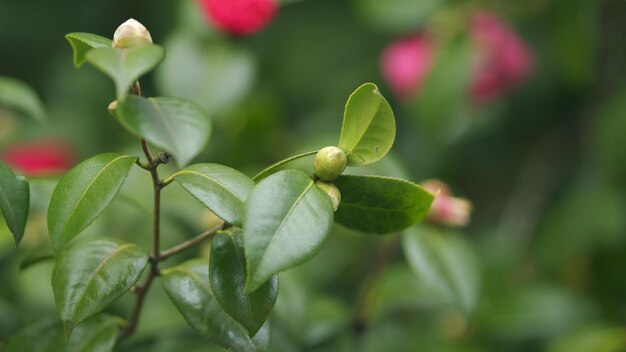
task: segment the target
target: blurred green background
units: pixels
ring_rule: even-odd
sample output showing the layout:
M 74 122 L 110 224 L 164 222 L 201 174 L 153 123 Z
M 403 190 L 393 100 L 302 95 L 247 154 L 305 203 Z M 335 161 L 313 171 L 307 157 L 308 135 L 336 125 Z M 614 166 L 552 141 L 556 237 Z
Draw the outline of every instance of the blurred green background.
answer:
M 375 82 L 394 108 L 399 132 L 392 153 L 367 171 L 417 181 L 432 178 L 444 179 L 455 193 L 473 202 L 472 224 L 462 230 L 423 224 L 402 235 L 374 236 L 354 233 L 338 226 L 320 253 L 308 263 L 281 275 L 279 302 L 271 316 L 270 351 L 626 351 L 626 83 L 626 2 L 622 0 L 498 0 L 486 1 L 420 0 L 316 0 L 284 1 L 275 20 L 259 33 L 248 37 L 232 37 L 211 28 L 195 1 L 0 0 L 0 73 L 29 83 L 42 98 L 49 120 L 44 126 L 10 110 L 0 110 L 0 151 L 22 142 L 54 137 L 70 143 L 78 161 L 108 151 L 139 153 L 138 141 L 118 126 L 105 109 L 115 96 L 112 82 L 87 64 L 75 70 L 64 34 L 79 31 L 110 37 L 118 25 L 132 16 L 148 27 L 155 42 L 167 50 L 166 58 L 154 73 L 142 79 L 144 95 L 180 96 L 201 104 L 215 123 L 209 146 L 195 161 L 224 163 L 252 175 L 274 161 L 310 149 L 337 143 L 344 105 L 349 93 L 364 82 Z M 438 21 L 455 21 L 471 9 L 489 10 L 508 21 L 533 51 L 534 70 L 524 83 L 494 101 L 478 105 L 453 89 L 428 90 L 428 100 L 397 101 L 379 71 L 381 51 L 392 41 Z M 19 270 L 21 261 L 49 247 L 45 225 L 45 212 L 56 178 L 32 179 L 32 208 L 25 238 L 17 250 L 5 226 L 0 227 L 0 347 L 25 326 L 56 317 L 50 284 L 51 262 L 44 262 Z M 154 286 L 136 336 L 116 349 L 120 351 L 217 351 L 222 349 L 194 336 L 159 285 Z M 133 170 L 117 201 L 86 232 L 126 238 L 149 247 L 151 190 L 145 174 Z M 164 248 L 201 232 L 210 220 L 201 205 L 177 186 L 164 190 Z M 464 83 L 453 60 L 442 65 L 437 79 L 453 86 Z M 134 302 L 129 294 L 114 304 L 109 312 L 125 316 Z M 182 256 L 190 258 L 207 250 L 202 248 Z M 297 166 L 309 171 L 310 159 Z

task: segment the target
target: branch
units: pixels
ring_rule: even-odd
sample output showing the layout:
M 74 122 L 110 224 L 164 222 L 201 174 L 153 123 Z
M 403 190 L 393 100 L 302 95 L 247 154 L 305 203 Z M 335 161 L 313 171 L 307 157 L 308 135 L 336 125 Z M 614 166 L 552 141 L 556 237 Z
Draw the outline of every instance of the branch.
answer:
M 173 255 L 177 254 L 186 250 L 198 244 L 206 239 L 212 238 L 217 232 L 230 226 L 227 222 L 223 222 L 218 225 L 206 231 L 187 241 L 175 246 L 161 252 L 159 256 L 159 260 L 161 261 L 166 259 Z

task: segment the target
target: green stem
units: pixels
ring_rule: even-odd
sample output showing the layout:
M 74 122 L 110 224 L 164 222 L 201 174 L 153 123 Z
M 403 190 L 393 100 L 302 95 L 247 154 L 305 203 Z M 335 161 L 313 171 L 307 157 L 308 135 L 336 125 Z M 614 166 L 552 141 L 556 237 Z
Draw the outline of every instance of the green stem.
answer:
M 257 182 L 264 178 L 268 176 L 277 168 L 285 164 L 297 159 L 311 155 L 315 154 L 320 150 L 315 150 L 292 156 L 277 162 L 264 169 L 251 179 L 256 182 Z

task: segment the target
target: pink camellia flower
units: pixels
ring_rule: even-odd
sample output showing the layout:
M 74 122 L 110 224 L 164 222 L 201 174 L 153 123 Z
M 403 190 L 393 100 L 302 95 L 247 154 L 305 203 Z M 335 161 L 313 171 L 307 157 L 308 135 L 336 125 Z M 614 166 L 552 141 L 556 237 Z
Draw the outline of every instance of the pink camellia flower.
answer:
M 462 227 L 468 225 L 470 221 L 470 216 L 472 208 L 471 202 L 465 199 L 453 197 L 450 193 L 448 186 L 443 182 L 439 180 L 428 180 L 421 183 L 424 188 L 435 196 L 435 198 L 427 214 L 426 219 L 432 223 L 456 227 Z
M 62 174 L 71 168 L 75 162 L 75 157 L 73 151 L 67 143 L 61 140 L 53 139 L 43 139 L 40 140 L 13 145 L 1 153 L 0 158 L 10 166 L 27 176 L 45 176 Z
M 220 29 L 233 34 L 242 35 L 249 35 L 257 32 L 270 22 L 277 12 L 278 6 L 275 0 L 199 0 L 201 6 L 206 16 L 214 25 Z
M 490 13 L 483 11 L 471 15 L 469 32 L 472 40 L 477 48 L 469 90 L 470 95 L 476 102 L 487 102 L 501 95 L 523 81 L 528 75 L 532 68 L 532 58 L 530 50 L 514 31 L 501 19 Z M 425 33 L 397 40 L 385 48 L 381 57 L 381 67 L 382 75 L 398 98 L 402 100 L 410 99 L 418 93 L 433 65 L 436 53 L 434 40 Z
M 418 34 L 401 39 L 390 44 L 383 52 L 381 59 L 381 68 L 383 76 L 389 83 L 392 89 L 399 99 L 408 99 L 416 93 L 426 77 L 430 69 L 433 55 L 433 46 L 429 38 L 424 34 Z
M 533 62 L 529 48 L 519 37 L 503 20 L 488 12 L 483 11 L 474 13 L 470 22 L 470 32 L 473 40 L 478 47 L 478 58 L 474 69 L 471 86 L 471 93 L 473 98 L 478 101 L 489 101 L 499 96 L 504 92 L 517 85 L 527 77 L 532 68 Z

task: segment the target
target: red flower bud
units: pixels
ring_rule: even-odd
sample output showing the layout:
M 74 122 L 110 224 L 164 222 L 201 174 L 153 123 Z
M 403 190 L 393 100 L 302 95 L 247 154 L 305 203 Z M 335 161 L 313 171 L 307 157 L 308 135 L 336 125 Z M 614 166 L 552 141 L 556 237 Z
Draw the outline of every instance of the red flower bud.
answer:
M 423 182 L 421 186 L 434 195 L 435 199 L 432 204 L 430 209 L 427 214 L 426 219 L 432 223 L 456 227 L 463 227 L 470 223 L 470 215 L 472 208 L 471 202 L 465 199 L 453 197 L 450 193 L 448 186 L 443 182 L 439 180 L 429 180 Z
M 62 174 L 71 168 L 75 162 L 75 157 L 73 152 L 69 145 L 63 141 L 55 139 L 43 139 L 35 141 L 14 145 L 2 152 L 1 159 L 13 168 L 28 176 L 44 176 Z
M 257 32 L 269 23 L 273 18 L 277 12 L 278 6 L 275 0 L 199 0 L 206 17 L 218 28 L 229 33 L 240 35 L 249 35 Z

